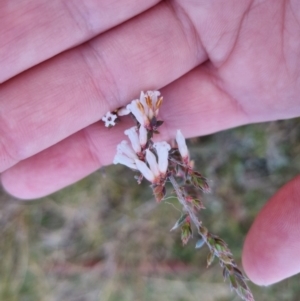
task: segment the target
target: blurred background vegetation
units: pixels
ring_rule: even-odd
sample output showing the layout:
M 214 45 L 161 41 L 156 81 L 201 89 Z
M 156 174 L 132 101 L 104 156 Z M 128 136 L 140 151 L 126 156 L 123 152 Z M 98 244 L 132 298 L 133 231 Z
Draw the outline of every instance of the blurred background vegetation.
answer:
M 194 240 L 183 248 L 180 239 L 180 231 L 168 232 L 180 215 L 178 204 L 172 200 L 156 205 L 147 183 L 137 185 L 130 170 L 121 166 L 110 166 L 102 169 L 74 185 L 43 199 L 29 202 L 20 202 L 0 190 L 0 300 L 11 301 L 97 301 L 157 300 L 188 301 L 192 300 L 211 301 L 239 300 L 222 279 L 221 270 L 216 262 L 206 270 L 207 249 L 194 250 Z M 210 231 L 222 237 L 229 245 L 237 262 L 240 263 L 243 240 L 254 218 L 269 197 L 286 182 L 299 173 L 300 167 L 300 119 L 246 126 L 195 139 L 189 141 L 191 156 L 195 161 L 196 168 L 211 181 L 212 193 L 202 197 L 207 210 L 202 211 L 202 219 Z M 290 300 L 299 300 L 300 290 L 298 275 L 270 287 L 258 287 L 249 283 L 257 301 Z

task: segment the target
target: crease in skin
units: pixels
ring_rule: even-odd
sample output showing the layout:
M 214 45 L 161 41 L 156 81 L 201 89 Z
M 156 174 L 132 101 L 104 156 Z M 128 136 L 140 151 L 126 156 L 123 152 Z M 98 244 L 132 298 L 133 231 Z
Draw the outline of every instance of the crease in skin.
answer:
M 179 21 L 180 26 L 182 31 L 186 37 L 187 44 L 188 44 L 191 51 L 192 52 L 196 52 L 196 54 L 197 60 L 206 62 L 205 61 L 208 59 L 208 55 L 204 46 L 201 39 L 201 35 L 198 34 L 195 25 L 192 21 L 190 17 L 188 15 L 183 5 L 181 5 L 176 1 L 169 1 L 169 5 L 173 11 L 175 16 Z M 207 57 L 204 60 L 203 57 Z
M 17 162 L 22 159 L 22 155 L 20 153 L 18 149 L 19 149 L 15 142 L 13 135 L 9 134 L 14 130 L 16 125 L 13 119 L 9 118 L 9 114 L 3 114 L 0 108 L 0 158 L 4 158 L 0 161 L 0 173 L 14 165 Z M 20 130 L 22 131 L 21 127 Z
M 106 108 L 101 111 L 107 111 L 112 110 L 118 107 L 122 106 L 121 100 L 122 98 L 115 79 L 113 72 L 111 72 L 104 57 L 102 55 L 101 51 L 96 49 L 92 42 L 85 43 L 85 48 L 81 48 L 79 51 L 86 66 L 87 72 L 90 78 L 93 88 L 94 86 L 95 93 L 98 97 L 98 99 L 101 99 L 106 103 L 102 106 Z M 101 70 L 101 80 L 99 80 L 99 76 L 96 75 L 99 74 L 99 70 Z M 95 63 L 97 64 L 97 68 L 95 68 Z M 93 56 L 93 60 L 89 59 Z M 106 90 L 109 88 L 108 92 Z
M 211 80 L 220 91 L 226 95 L 226 96 L 231 102 L 233 107 L 235 107 L 238 113 L 237 115 L 243 115 L 244 122 L 245 124 L 249 124 L 253 122 L 251 116 L 239 101 L 227 91 L 226 87 L 224 84 L 223 79 L 218 76 L 217 72 L 209 72 L 217 69 L 209 62 L 208 62 L 205 67 L 210 75 Z
M 15 164 L 16 160 L 13 155 L 9 150 L 9 149 L 6 145 L 6 143 L 2 140 L 4 139 L 0 139 L 0 164 L 1 168 L 0 169 L 0 173 L 1 173 L 6 170 L 13 166 Z
M 206 2 L 199 5 L 199 3 L 191 4 L 192 1 L 183 1 L 181 2 L 177 0 L 178 5 L 184 7 L 199 36 L 201 40 L 202 45 L 206 52 L 210 61 L 216 68 L 220 68 L 226 61 L 230 57 L 238 39 L 240 34 L 241 25 L 242 25 L 250 10 L 253 0 L 243 1 L 245 2 L 235 1 L 220 3 L 217 9 L 213 2 Z M 235 18 L 226 18 L 226 12 L 229 11 L 236 11 Z M 213 18 L 214 22 L 211 21 Z
M 90 156 L 95 163 L 93 164 L 99 168 L 105 165 L 102 161 L 101 159 L 101 155 L 99 155 L 99 147 L 98 147 L 96 142 L 95 139 L 93 139 L 91 135 L 91 131 L 86 128 L 82 130 L 84 139 L 86 143 L 88 146 L 87 148 L 90 154 Z M 100 126 L 103 124 L 101 123 L 103 122 L 99 121 Z

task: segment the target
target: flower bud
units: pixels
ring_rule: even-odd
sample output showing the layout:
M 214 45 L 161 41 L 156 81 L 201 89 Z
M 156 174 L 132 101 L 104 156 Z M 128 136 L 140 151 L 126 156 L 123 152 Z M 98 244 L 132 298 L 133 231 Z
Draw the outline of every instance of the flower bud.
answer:
M 156 159 L 155 155 L 148 149 L 146 149 L 146 158 L 147 162 L 149 165 L 149 166 L 155 177 L 159 177 L 160 173 L 158 165 Z
M 154 143 L 153 147 L 155 148 L 158 156 L 158 165 L 159 171 L 163 174 L 165 174 L 167 170 L 168 166 L 168 162 L 169 150 L 171 149 L 170 145 L 166 142 L 156 142 L 158 143 Z
M 148 134 L 147 129 L 143 126 L 141 125 L 139 129 L 139 142 L 141 147 L 144 147 L 146 145 L 148 138 Z
M 186 142 L 184 137 L 180 130 L 177 130 L 176 139 L 176 140 L 180 154 L 184 161 L 187 161 L 189 156 L 188 149 L 186 145 Z
M 107 112 L 102 118 L 101 120 L 104 122 L 105 122 L 105 126 L 107 127 L 111 127 L 116 125 L 116 124 L 115 120 L 117 119 L 117 115 L 114 114 L 110 112 Z

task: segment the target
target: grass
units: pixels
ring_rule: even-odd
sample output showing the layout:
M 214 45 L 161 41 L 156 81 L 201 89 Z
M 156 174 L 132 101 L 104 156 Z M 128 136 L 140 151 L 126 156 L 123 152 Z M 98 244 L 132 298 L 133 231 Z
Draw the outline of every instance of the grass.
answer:
M 136 185 L 132 172 L 121 166 L 111 166 L 102 169 L 74 185 L 43 199 L 30 202 L 20 202 L 1 191 L 0 196 L 0 239 L 0 300 L 11 301 L 71 301 L 158 300 L 187 301 L 191 300 L 212 301 L 239 300 L 223 282 L 220 269 L 216 263 L 207 270 L 205 266 L 207 249 L 195 250 L 193 243 L 182 248 L 178 231 L 170 234 L 169 230 L 180 215 L 179 207 L 173 199 L 161 204 L 156 204 L 146 183 Z M 300 171 L 300 118 L 292 120 L 246 126 L 191 140 L 189 144 L 197 169 L 211 180 L 212 194 L 204 196 L 206 210 L 202 212 L 202 219 L 210 231 L 221 236 L 229 245 L 239 263 L 243 240 L 254 218 L 265 202 L 280 187 Z M 250 285 L 257 300 L 269 301 L 282 300 L 297 301 L 300 292 L 299 277 L 295 276 L 271 287 L 263 288 Z

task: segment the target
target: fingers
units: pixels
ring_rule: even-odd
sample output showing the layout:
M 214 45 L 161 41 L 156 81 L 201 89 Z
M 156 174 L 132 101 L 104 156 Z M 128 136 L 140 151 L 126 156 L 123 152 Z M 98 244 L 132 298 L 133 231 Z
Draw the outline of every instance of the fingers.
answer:
M 145 1 L 132 0 L 112 1 L 108 2 L 104 0 L 73 1 L 55 0 L 49 1 L 45 0 L 33 1 L 29 0 L 21 1 L 8 0 L 0 2 L 0 83 L 27 69 L 87 40 L 129 19 L 156 4 L 160 0 L 143 0 Z
M 199 49 L 197 41 L 190 37 L 189 33 L 183 31 L 182 25 L 170 7 L 163 2 L 147 12 L 77 48 L 68 51 L 31 69 L 3 84 L 0 90 L 1 109 L 0 114 L 0 172 L 60 141 L 100 119 L 109 110 L 119 107 L 138 95 L 142 89 L 161 88 L 207 59 L 203 49 Z
M 111 163 L 116 151 L 116 145 L 125 138 L 123 131 L 132 126 L 132 120 L 122 121 L 123 122 L 111 129 L 106 129 L 102 122 L 92 125 L 44 151 L 19 163 L 2 174 L 2 182 L 5 189 L 14 196 L 25 199 L 31 199 L 46 195 L 75 182 L 102 166 Z M 201 66 L 161 90 L 164 100 L 159 117 L 166 122 L 161 128 L 161 140 L 175 137 L 176 129 L 181 129 L 184 135 L 188 137 L 210 133 L 246 123 L 248 119 L 232 99 L 216 86 L 215 82 L 207 68 Z
M 121 136 L 122 132 L 118 132 L 120 140 L 117 139 L 118 135 L 113 135 L 110 139 L 109 135 L 116 130 L 110 129 L 106 135 L 103 130 L 103 124 L 98 123 L 69 137 L 63 141 L 30 158 L 19 163 L 1 175 L 1 180 L 4 187 L 10 194 L 22 199 L 31 199 L 45 196 L 77 181 L 81 179 L 99 168 L 103 163 L 107 163 L 112 161 L 111 157 L 117 144 L 122 138 Z
M 300 175 L 281 188 L 268 202 L 257 217 L 252 226 L 247 236 L 244 247 L 243 254 L 243 266 L 249 278 L 254 282 L 260 285 L 267 285 L 275 283 L 300 272 L 300 262 L 299 258 L 300 248 L 299 236 L 300 216 Z

